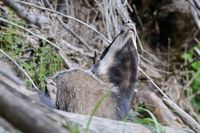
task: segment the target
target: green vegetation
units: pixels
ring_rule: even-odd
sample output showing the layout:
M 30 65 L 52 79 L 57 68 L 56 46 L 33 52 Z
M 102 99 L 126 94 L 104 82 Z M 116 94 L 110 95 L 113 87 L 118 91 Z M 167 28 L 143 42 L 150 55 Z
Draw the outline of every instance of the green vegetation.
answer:
M 81 133 L 81 130 L 78 124 L 75 124 L 75 126 L 70 128 L 70 133 Z
M 138 109 L 139 112 L 143 111 L 141 112 L 147 113 L 149 113 L 147 114 L 151 117 L 149 118 L 139 119 L 134 122 L 136 123 L 146 125 L 150 126 L 148 127 L 150 128 L 154 131 L 156 132 L 154 133 L 165 133 L 164 127 L 163 129 L 161 125 L 162 124 L 160 124 L 154 114 L 150 111 L 144 108 L 140 107 Z
M 91 123 L 93 117 L 101 105 L 111 94 L 111 92 L 109 92 L 104 95 L 97 101 L 95 106 L 90 115 L 90 117 L 87 123 L 87 126 L 85 130 L 85 133 L 88 133 L 89 127 Z
M 188 53 L 184 53 L 181 57 L 189 62 L 191 65 L 188 66 L 188 67 L 191 72 L 189 75 L 189 78 L 194 80 L 190 83 L 190 88 L 192 89 L 186 89 L 188 90 L 187 93 L 188 97 L 191 97 L 192 95 L 192 102 L 195 108 L 199 113 L 200 111 L 200 97 L 198 96 L 200 91 L 200 74 L 198 74 L 200 70 L 200 60 L 195 59 L 195 54 L 194 56 L 193 48 L 189 50 Z M 200 44 L 194 47 L 200 48 Z
M 52 48 L 45 44 L 42 46 L 34 48 L 30 45 L 26 43 L 22 42 L 22 40 L 18 37 L 10 34 L 3 36 L 0 30 L 1 37 L 0 38 L 0 43 L 1 43 L 0 47 L 13 58 L 17 61 L 19 65 L 23 67 L 33 80 L 38 86 L 42 90 L 44 90 L 45 86 L 44 80 L 47 77 L 62 69 L 63 67 L 63 62 L 61 57 L 57 55 L 57 54 Z M 32 54 L 28 59 L 25 59 L 25 57 L 22 57 L 26 54 L 25 52 Z M 27 80 L 29 86 L 30 86 L 30 82 L 31 81 Z
M 63 126 L 67 128 L 68 130 L 69 128 L 69 132 L 72 133 L 81 133 L 81 129 L 79 125 L 77 123 L 73 124 L 73 125 L 68 122 L 64 122 L 66 123 L 63 123 Z
M 82 131 L 82 130 L 78 124 L 77 123 L 73 124 L 73 125 L 68 123 L 68 124 L 63 125 L 68 129 L 69 129 L 69 133 L 81 133 Z
M 143 104 L 141 104 L 140 106 L 139 104 L 139 108 L 138 106 L 136 111 L 140 113 L 139 114 L 142 114 L 143 117 L 142 118 L 137 116 L 140 116 L 137 114 L 134 114 L 137 112 L 131 112 L 125 117 L 123 121 L 128 122 L 130 122 L 140 124 L 145 126 L 150 129 L 153 133 L 165 133 L 165 129 L 162 126 L 158 121 L 156 117 L 150 110 L 146 109 L 145 109 Z
M 0 48 L 2 49 L 16 61 L 30 76 L 32 79 L 41 90 L 44 91 L 45 87 L 45 78 L 52 75 L 56 72 L 62 69 L 63 69 L 63 61 L 61 57 L 56 53 L 56 51 L 47 44 L 43 42 L 35 46 L 32 45 L 27 42 L 26 33 L 24 33 L 20 30 L 11 25 L 8 25 L 8 27 L 1 28 L 0 31 Z M 24 26 L 22 22 L 18 20 L 14 20 L 15 17 L 12 14 L 12 12 L 9 12 L 9 19 L 14 22 Z M 31 84 L 29 80 L 24 77 L 26 81 L 28 86 L 31 88 Z

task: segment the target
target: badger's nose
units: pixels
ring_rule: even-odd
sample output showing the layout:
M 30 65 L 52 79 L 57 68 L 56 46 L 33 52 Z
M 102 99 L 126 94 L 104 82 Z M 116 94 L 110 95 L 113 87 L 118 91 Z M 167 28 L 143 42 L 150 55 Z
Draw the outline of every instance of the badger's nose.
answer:
M 123 43 L 123 44 L 127 44 L 127 41 L 131 40 L 133 45 L 136 50 L 137 50 L 136 38 L 136 34 L 134 30 L 132 29 L 128 29 L 124 36 Z

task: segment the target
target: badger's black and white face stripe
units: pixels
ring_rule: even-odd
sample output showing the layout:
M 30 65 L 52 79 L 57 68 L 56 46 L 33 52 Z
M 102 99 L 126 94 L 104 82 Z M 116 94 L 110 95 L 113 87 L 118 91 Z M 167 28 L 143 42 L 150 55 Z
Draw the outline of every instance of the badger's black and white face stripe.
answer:
M 97 75 L 106 75 L 109 73 L 111 66 L 114 66 L 112 65 L 117 63 L 115 63 L 120 57 L 121 56 L 125 56 L 119 51 L 122 51 L 123 48 L 127 46 L 131 48 L 135 49 L 135 51 L 127 51 L 122 53 L 126 55 L 130 52 L 131 53 L 135 52 L 134 56 L 137 56 L 135 57 L 129 57 L 129 61 L 130 60 L 133 58 L 137 58 L 138 60 L 136 61 L 138 64 L 139 60 L 138 54 L 137 52 L 136 37 L 136 32 L 135 25 L 133 24 L 128 23 L 123 27 L 121 31 L 115 38 L 111 44 L 105 49 L 100 57 L 100 61 L 93 67 L 92 71 Z M 117 56 L 118 58 L 116 58 Z M 128 46 L 129 45 L 131 46 Z M 121 55 L 118 55 L 119 54 Z
M 137 50 L 136 41 L 136 37 L 134 31 L 130 30 L 126 31 L 128 32 L 123 31 L 117 36 L 109 47 L 109 48 L 105 54 L 104 52 L 104 56 L 103 54 L 100 59 L 102 60 L 99 63 L 99 73 L 104 74 L 106 73 L 111 64 L 115 61 L 114 59 L 116 55 L 116 53 L 117 53 L 122 50 L 122 48 L 126 46 L 127 43 L 132 43 L 130 44 L 134 46 L 133 47 Z
M 116 37 L 110 45 L 105 49 L 100 58 L 100 61 L 93 67 L 92 72 L 97 76 L 101 78 L 105 81 L 109 83 L 111 83 L 118 88 L 117 93 L 114 93 L 114 96 L 117 100 L 117 114 L 119 118 L 122 118 L 129 112 L 130 108 L 130 103 L 132 99 L 132 97 L 134 93 L 134 85 L 136 81 L 137 77 L 137 73 L 139 61 L 139 57 L 136 44 L 136 34 L 135 25 L 127 24 L 123 27 L 123 28 L 121 32 Z

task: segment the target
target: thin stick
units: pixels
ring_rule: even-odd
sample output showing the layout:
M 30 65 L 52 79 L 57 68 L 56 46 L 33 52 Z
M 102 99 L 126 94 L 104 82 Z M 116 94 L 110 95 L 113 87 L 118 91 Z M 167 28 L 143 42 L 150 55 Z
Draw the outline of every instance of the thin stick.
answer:
M 59 50 L 58 53 L 63 59 L 65 63 L 69 69 L 73 67 L 72 66 L 70 62 L 66 57 L 65 59 L 65 55 L 63 51 L 61 50 Z
M 179 116 L 192 128 L 195 132 L 200 133 L 200 126 L 198 122 L 196 121 L 188 114 L 183 110 L 175 103 L 173 102 L 172 104 L 168 99 L 164 98 L 163 101 L 173 109 L 174 109 Z
M 42 26 L 41 25 L 49 22 L 49 21 L 48 17 L 40 16 L 35 14 L 31 14 L 26 11 L 23 6 L 20 6 L 22 5 L 13 0 L 3 0 L 3 2 L 7 4 L 11 9 L 13 9 L 18 16 L 26 21 L 34 24 L 38 26 Z
M 195 37 L 194 40 L 196 43 L 200 44 L 200 40 Z
M 190 100 L 191 100 L 195 97 L 199 95 L 200 95 L 200 90 L 199 90 L 193 94 L 185 99 Z
M 62 16 L 66 18 L 71 19 L 80 23 L 84 25 L 90 29 L 94 31 L 102 37 L 106 42 L 110 43 L 112 42 L 108 40 L 105 36 L 95 29 L 84 22 L 74 17 L 67 15 L 64 14 L 56 11 L 54 10 L 39 6 L 34 4 L 19 0 L 14 0 L 16 1 L 22 4 L 23 4 L 37 8 L 43 10 L 54 13 L 58 15 Z
M 44 41 L 51 45 L 56 49 L 58 53 L 63 59 L 66 65 L 70 68 L 71 65 L 70 64 L 67 58 L 64 58 L 66 57 L 62 54 L 60 53 L 62 53 L 62 49 L 60 47 L 48 40 L 43 37 L 42 37 L 27 29 L 19 25 L 5 19 L 0 17 L 0 21 L 2 21 L 6 23 L 10 24 L 19 28 L 31 34 Z
M 191 127 L 194 131 L 199 132 L 200 132 L 200 125 L 189 115 L 182 109 L 173 101 L 162 91 L 150 77 L 139 67 L 138 66 L 139 71 L 141 71 L 150 81 L 156 88 L 164 97 L 163 101 L 168 104 L 171 108 L 175 110 L 178 115 Z
M 135 5 L 136 4 L 133 4 L 133 8 L 136 16 L 141 27 L 142 29 L 143 27 L 142 21 L 140 17 L 137 9 Z
M 67 30 L 81 42 L 86 46 L 88 50 L 93 51 L 92 49 L 83 38 L 78 35 L 67 26 L 65 25 L 63 21 L 59 18 L 57 17 L 58 20 L 66 30 Z
M 200 72 L 200 68 L 196 73 L 185 86 L 183 89 L 183 90 L 187 90 L 188 88 L 197 77 L 198 75 L 199 77 Z
M 102 37 L 106 42 L 110 44 L 112 42 L 105 37 L 105 36 L 95 29 L 84 22 L 74 17 L 67 15 L 64 14 L 56 11 L 54 10 L 39 6 L 34 4 L 19 0 L 14 0 L 16 1 L 22 4 L 23 4 L 37 8 L 43 10 L 54 13 L 61 16 L 66 18 L 71 19 L 80 23 L 84 25 L 90 29 L 94 31 Z M 135 34 L 137 34 L 137 38 L 139 45 L 139 53 L 142 53 L 143 51 L 143 47 L 141 42 L 137 33 Z
M 144 50 L 143 46 L 141 42 L 138 34 L 136 29 L 135 28 L 136 33 L 136 37 L 139 44 L 138 46 L 139 46 L 138 52 L 140 53 L 138 54 L 142 54 Z
M 171 38 L 168 38 L 168 43 L 167 56 L 167 71 L 171 71 L 169 70 L 170 68 L 170 51 L 171 47 L 170 49 L 171 42 Z M 169 76 L 169 74 L 167 74 L 167 79 Z
M 58 50 L 60 50 L 62 49 L 55 44 L 48 40 L 43 37 L 42 37 L 39 35 L 38 35 L 31 31 L 19 25 L 5 19 L 1 17 L 0 16 L 0 21 L 2 21 L 6 23 L 10 24 L 19 28 L 37 37 L 42 40 L 43 40 L 51 45 Z
M 173 103 L 173 101 L 162 91 L 150 77 L 139 67 L 138 66 L 139 71 L 141 71 L 150 81 L 162 95 L 166 98 Z
M 34 82 L 28 74 L 27 72 L 26 74 L 26 72 L 16 61 L 7 54 L 1 49 L 0 48 L 0 52 L 4 55 L 16 65 L 26 76 L 31 82 L 34 88 L 38 91 L 40 91 Z

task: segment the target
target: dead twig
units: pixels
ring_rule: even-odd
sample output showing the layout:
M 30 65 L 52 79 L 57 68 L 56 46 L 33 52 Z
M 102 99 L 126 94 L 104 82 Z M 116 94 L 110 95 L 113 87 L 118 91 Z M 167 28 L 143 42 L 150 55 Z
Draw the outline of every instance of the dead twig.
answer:
M 55 44 L 41 36 L 23 27 L 19 25 L 5 19 L 0 17 L 0 21 L 3 21 L 4 22 L 12 25 L 18 27 L 18 28 L 23 30 L 29 33 L 42 40 L 46 42 L 55 48 L 58 53 L 63 59 L 66 65 L 70 68 L 71 65 L 70 64 L 67 58 L 62 54 L 60 53 L 62 53 L 62 49 Z
M 194 47 L 194 52 L 198 60 L 199 59 L 200 61 L 200 50 L 196 47 Z
M 189 81 L 184 87 L 183 89 L 184 91 L 188 89 L 188 88 L 197 77 L 198 75 L 199 77 L 200 72 L 200 68 L 196 73 Z
M 140 88 L 136 94 L 137 103 L 141 104 L 141 103 L 145 105 L 145 107 L 152 111 L 156 116 L 158 118 L 159 122 L 161 122 L 166 125 L 173 127 L 181 127 L 181 126 L 178 120 L 179 120 L 166 105 L 159 96 L 158 96 L 148 88 L 144 87 L 146 88 L 141 89 Z
M 190 4 L 190 8 L 191 14 L 192 16 L 194 21 L 196 24 L 198 28 L 199 30 L 200 28 L 200 17 L 199 19 L 200 14 L 199 5 L 200 7 L 200 2 L 196 2 L 195 0 L 185 0 Z
M 18 67 L 26 76 L 31 82 L 34 88 L 39 91 L 38 87 L 36 85 L 29 75 L 28 74 L 16 61 L 2 50 L 1 48 L 0 51 L 0 52 L 4 55 Z
M 164 96 L 163 101 L 176 111 L 176 112 L 189 126 L 195 131 L 199 133 L 200 131 L 200 125 L 188 114 L 182 109 L 173 101 L 162 91 L 150 77 L 139 67 L 138 70 L 142 72 L 150 81 L 163 96 Z
M 169 106 L 176 111 L 177 114 L 191 127 L 195 132 L 200 133 L 200 127 L 199 123 L 196 122 L 192 117 L 179 107 L 176 103 L 172 102 L 168 99 L 164 98 L 163 101 Z
M 73 67 L 72 66 L 70 62 L 65 56 L 65 55 L 62 50 L 59 50 L 58 53 L 62 58 L 69 69 Z
M 35 14 L 30 14 L 25 10 L 23 6 L 20 5 L 20 4 L 13 0 L 3 0 L 3 2 L 7 4 L 11 9 L 13 9 L 18 16 L 28 22 L 36 25 L 40 27 L 44 24 L 49 22 L 49 19 L 48 18 L 44 16 L 40 16 Z
M 7 121 L 1 117 L 0 118 L 0 123 L 1 127 L 0 128 L 2 133 L 7 132 L 7 131 L 11 133 L 13 133 L 17 132 L 17 129 L 16 129 Z M 5 128 L 5 130 L 2 131 L 2 126 L 4 130 Z
M 111 41 L 109 40 L 102 34 L 94 28 L 90 26 L 84 22 L 74 17 L 67 15 L 64 14 L 60 12 L 58 12 L 54 10 L 43 7 L 30 3 L 18 0 L 14 0 L 16 1 L 22 4 L 23 4 L 37 8 L 41 10 L 43 10 L 54 13 L 61 16 L 66 18 L 71 19 L 84 25 L 90 29 L 94 31 L 104 39 L 107 43 L 111 43 Z
M 2 21 L 9 24 L 14 26 L 27 32 L 33 35 L 42 40 L 43 40 L 51 45 L 58 50 L 60 50 L 62 49 L 55 44 L 41 36 L 25 28 L 24 27 L 17 24 L 13 22 L 9 21 L 8 20 L 1 17 L 0 16 L 0 21 Z
M 88 50 L 93 51 L 93 50 L 83 38 L 77 34 L 72 30 L 65 24 L 64 23 L 61 19 L 57 17 L 58 21 L 62 24 L 62 26 L 74 36 L 81 42 L 85 45 Z
M 82 49 L 70 44 L 70 43 L 67 42 L 63 40 L 61 40 L 61 43 L 65 45 L 67 47 L 75 51 L 80 53 L 82 55 L 90 57 L 94 57 L 95 56 L 91 53 L 88 53 L 86 52 Z
M 133 8 L 136 16 L 138 20 L 139 24 L 141 27 L 142 29 L 143 27 L 142 21 L 140 17 L 137 9 L 135 5 L 136 4 L 133 4 Z
M 139 67 L 138 66 L 138 70 L 144 74 L 147 78 L 147 79 L 151 80 L 150 81 L 162 95 L 166 98 L 172 102 L 174 102 L 161 90 L 149 76 Z

